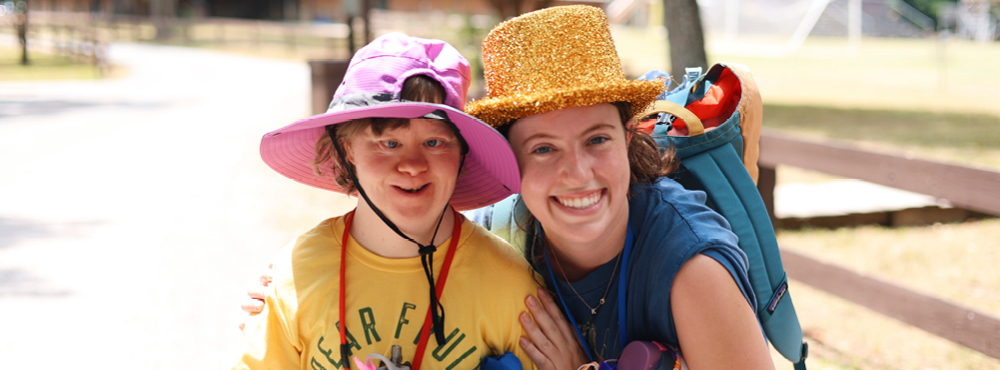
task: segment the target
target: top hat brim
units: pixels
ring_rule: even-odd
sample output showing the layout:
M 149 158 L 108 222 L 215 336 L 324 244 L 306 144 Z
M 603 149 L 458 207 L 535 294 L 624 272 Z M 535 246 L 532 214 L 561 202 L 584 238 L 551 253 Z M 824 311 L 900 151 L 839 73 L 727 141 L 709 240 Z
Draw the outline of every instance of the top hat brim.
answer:
M 540 91 L 533 93 L 480 99 L 467 105 L 466 112 L 495 127 L 499 127 L 517 119 L 567 108 L 586 106 L 604 103 L 625 102 L 630 104 L 632 117 L 642 112 L 655 101 L 665 88 L 663 81 L 656 81 L 617 81 L 565 88 L 559 88 Z

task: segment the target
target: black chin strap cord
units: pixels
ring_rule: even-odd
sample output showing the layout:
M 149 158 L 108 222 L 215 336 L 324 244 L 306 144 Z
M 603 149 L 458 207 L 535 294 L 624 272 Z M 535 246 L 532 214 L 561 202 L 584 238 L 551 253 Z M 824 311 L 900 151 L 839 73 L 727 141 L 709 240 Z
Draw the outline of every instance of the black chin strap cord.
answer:
M 359 182 L 354 172 L 349 166 L 341 148 L 338 143 L 333 124 L 325 127 L 344 168 L 361 196 L 378 217 L 393 231 L 400 237 L 417 245 L 424 271 L 430 286 L 430 296 L 432 328 L 438 345 L 442 346 L 446 343 L 444 331 L 444 310 L 437 297 L 433 272 L 433 254 L 437 250 L 433 244 L 448 207 L 447 203 L 442 211 L 429 244 L 425 245 L 418 242 L 406 235 L 373 204 Z M 458 173 L 460 173 L 464 164 L 465 153 L 462 153 Z

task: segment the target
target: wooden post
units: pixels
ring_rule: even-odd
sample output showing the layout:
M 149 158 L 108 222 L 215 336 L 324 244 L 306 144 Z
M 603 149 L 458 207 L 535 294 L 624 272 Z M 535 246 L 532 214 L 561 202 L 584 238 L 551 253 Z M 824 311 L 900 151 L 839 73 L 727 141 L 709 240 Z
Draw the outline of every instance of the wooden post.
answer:
M 370 18 L 371 0 L 362 0 L 362 15 L 364 30 L 364 46 L 371 42 L 372 36 L 370 24 Z
M 348 36 L 348 43 L 349 55 L 353 55 L 357 49 L 356 50 L 354 25 L 353 25 L 355 17 L 352 15 L 347 16 Z
M 345 74 L 350 60 L 314 60 L 308 62 L 311 73 L 311 86 L 312 114 L 320 114 L 326 112 L 331 99 L 337 88 L 341 83 Z
M 757 187 L 771 220 L 772 224 L 776 229 L 780 227 L 779 220 L 776 216 L 774 211 L 774 194 L 776 183 L 776 169 L 772 167 L 758 165 L 759 173 Z
M 28 19 L 29 7 L 27 1 L 25 1 L 23 10 L 15 8 L 15 26 L 17 30 L 17 37 L 22 46 L 21 61 L 21 65 L 27 66 L 29 64 L 28 53 L 28 39 L 27 35 L 28 29 L 29 17 Z

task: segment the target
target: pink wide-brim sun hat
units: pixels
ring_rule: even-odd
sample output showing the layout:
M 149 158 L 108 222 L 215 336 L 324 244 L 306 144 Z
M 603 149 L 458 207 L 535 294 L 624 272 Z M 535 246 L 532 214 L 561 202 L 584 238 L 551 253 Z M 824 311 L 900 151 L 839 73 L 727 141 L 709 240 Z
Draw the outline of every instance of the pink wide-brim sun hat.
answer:
M 470 72 L 468 61 L 449 45 L 441 41 L 415 38 L 399 33 L 391 33 L 378 38 L 355 54 L 327 112 L 297 122 L 264 135 L 260 147 L 261 157 L 268 166 L 288 178 L 310 186 L 341 193 L 346 192 L 334 180 L 338 174 L 329 166 L 324 167 L 323 176 L 316 175 L 311 164 L 315 161 L 315 146 L 327 126 L 364 118 L 425 118 L 448 119 L 469 146 L 450 203 L 458 211 L 478 208 L 492 204 L 520 191 L 520 175 L 514 155 L 507 141 L 498 131 L 476 118 L 463 112 Z M 445 104 L 438 104 L 404 101 L 398 97 L 404 81 L 413 75 L 422 75 L 440 82 L 446 93 Z

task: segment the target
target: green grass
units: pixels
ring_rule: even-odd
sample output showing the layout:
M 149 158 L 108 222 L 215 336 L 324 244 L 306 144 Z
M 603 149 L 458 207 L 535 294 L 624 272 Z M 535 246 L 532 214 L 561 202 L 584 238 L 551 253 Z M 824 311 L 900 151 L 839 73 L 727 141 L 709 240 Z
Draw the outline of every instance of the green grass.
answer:
M 774 57 L 753 56 L 744 49 L 743 54 L 712 52 L 715 48 L 708 46 L 710 62 L 735 62 L 749 66 L 765 103 L 764 126 L 784 130 L 809 137 L 848 140 L 869 148 L 903 151 L 916 157 L 1000 168 L 1000 70 L 994 66 L 1000 58 L 1000 43 L 982 44 L 960 40 L 914 39 L 863 39 L 859 49 L 852 50 L 845 39 L 812 37 L 796 52 Z M 666 40 L 649 29 L 614 28 L 613 32 L 621 59 L 628 75 L 637 76 L 653 69 L 669 69 Z M 783 40 L 766 40 L 774 47 Z M 752 44 L 761 40 L 745 40 Z
M 789 131 L 812 138 L 826 138 L 851 141 L 875 149 L 889 149 L 907 152 L 916 157 L 952 162 L 990 166 L 1000 169 L 1000 116 L 986 114 L 837 108 L 810 106 L 795 106 L 766 104 L 764 110 L 764 127 Z
M 907 39 L 882 39 L 864 38 L 858 50 L 851 50 L 845 39 L 809 37 L 799 50 L 785 55 L 770 57 L 752 56 L 753 46 L 737 52 L 723 53 L 708 45 L 709 63 L 733 62 L 749 65 L 765 102 L 773 104 L 864 109 L 959 113 L 980 113 L 1000 116 L 1000 69 L 995 68 L 995 61 L 1000 60 L 1000 43 L 981 44 L 965 40 Z M 669 69 L 666 40 L 652 31 L 621 28 L 615 28 L 612 32 L 627 75 L 638 76 L 652 69 Z M 779 45 L 788 40 L 769 40 L 769 46 Z M 759 40 L 745 40 L 748 45 Z
M 857 272 L 987 313 L 996 317 L 1000 314 L 1000 272 L 993 266 L 1000 258 L 1000 218 L 981 221 L 908 228 L 866 227 L 820 230 L 781 231 L 778 236 L 780 245 L 826 262 L 848 267 Z M 811 348 L 810 368 L 825 369 L 915 369 L 919 368 L 980 369 L 1000 369 L 1000 361 L 802 284 L 792 280 L 790 287 L 803 329 Z M 776 359 L 779 368 L 792 368 L 783 363 Z
M 4 46 L 0 46 L 0 81 L 58 80 L 100 79 L 104 77 L 95 66 L 78 62 L 68 57 L 51 54 L 29 49 L 29 65 L 25 66 L 21 65 L 21 49 Z M 115 73 L 121 72 L 119 67 Z

